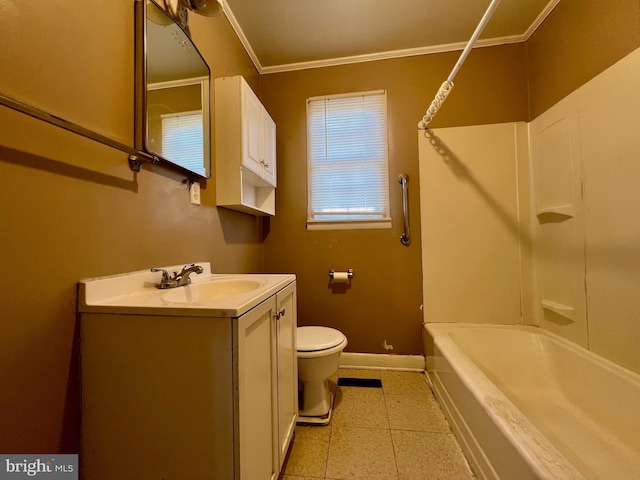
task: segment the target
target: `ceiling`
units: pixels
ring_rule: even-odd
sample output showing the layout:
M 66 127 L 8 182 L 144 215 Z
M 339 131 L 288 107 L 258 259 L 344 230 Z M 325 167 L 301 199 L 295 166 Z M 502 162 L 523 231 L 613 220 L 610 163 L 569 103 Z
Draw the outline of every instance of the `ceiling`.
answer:
M 260 73 L 268 73 L 381 59 L 463 49 L 490 4 L 490 0 L 247 0 L 223 0 L 225 12 Z M 488 23 L 476 45 L 485 46 L 525 41 L 557 4 L 560 0 L 502 0 Z

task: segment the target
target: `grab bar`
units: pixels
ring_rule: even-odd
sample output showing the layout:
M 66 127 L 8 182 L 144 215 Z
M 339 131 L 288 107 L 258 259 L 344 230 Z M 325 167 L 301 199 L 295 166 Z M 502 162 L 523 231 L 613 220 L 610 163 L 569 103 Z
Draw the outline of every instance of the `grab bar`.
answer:
M 400 240 L 403 245 L 408 246 L 411 242 L 410 234 L 409 211 L 409 200 L 408 185 L 409 177 L 405 174 L 401 174 L 399 177 L 399 182 L 402 186 L 402 201 L 404 221 L 404 233 L 401 235 Z

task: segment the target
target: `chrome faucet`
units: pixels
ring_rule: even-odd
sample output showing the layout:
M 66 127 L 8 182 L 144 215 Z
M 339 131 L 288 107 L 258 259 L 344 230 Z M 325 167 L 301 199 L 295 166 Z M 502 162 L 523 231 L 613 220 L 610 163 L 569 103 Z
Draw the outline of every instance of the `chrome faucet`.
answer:
M 193 264 L 189 264 L 184 266 L 180 272 L 174 272 L 171 275 L 167 270 L 160 268 L 152 268 L 151 272 L 162 272 L 161 282 L 155 287 L 162 289 L 174 288 L 187 285 L 191 283 L 190 275 L 193 273 L 199 274 L 203 273 L 203 267 Z

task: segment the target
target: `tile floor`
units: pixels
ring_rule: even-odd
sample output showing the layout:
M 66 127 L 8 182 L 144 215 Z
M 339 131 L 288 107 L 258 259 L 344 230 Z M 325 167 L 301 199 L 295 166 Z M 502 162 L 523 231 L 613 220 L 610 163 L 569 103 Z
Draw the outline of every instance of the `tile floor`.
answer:
M 296 434 L 282 472 L 280 480 L 449 480 L 469 480 L 474 478 L 423 374 L 410 372 L 341 369 L 331 381 L 336 396 L 332 423 L 327 426 L 296 426 Z M 338 376 L 360 378 L 381 378 L 382 388 L 336 386 Z

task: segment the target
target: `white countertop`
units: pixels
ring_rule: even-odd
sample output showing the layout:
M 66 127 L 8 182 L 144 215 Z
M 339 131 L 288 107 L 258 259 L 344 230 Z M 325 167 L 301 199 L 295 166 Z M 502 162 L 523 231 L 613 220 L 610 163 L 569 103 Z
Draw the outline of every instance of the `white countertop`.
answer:
M 195 262 L 204 268 L 201 275 L 191 274 L 192 284 L 186 286 L 167 289 L 159 289 L 155 286 L 160 283 L 161 273 L 147 270 L 103 277 L 82 279 L 78 285 L 78 312 L 83 313 L 98 313 L 182 316 L 238 317 L 265 300 L 297 279 L 294 274 L 212 274 L 209 262 Z M 256 282 L 256 288 L 244 293 L 218 298 L 202 298 L 191 294 L 204 284 L 219 282 L 224 285 L 225 281 L 249 281 Z M 171 272 L 181 270 L 181 266 L 161 267 Z M 176 297 L 195 298 L 195 301 L 175 301 Z

